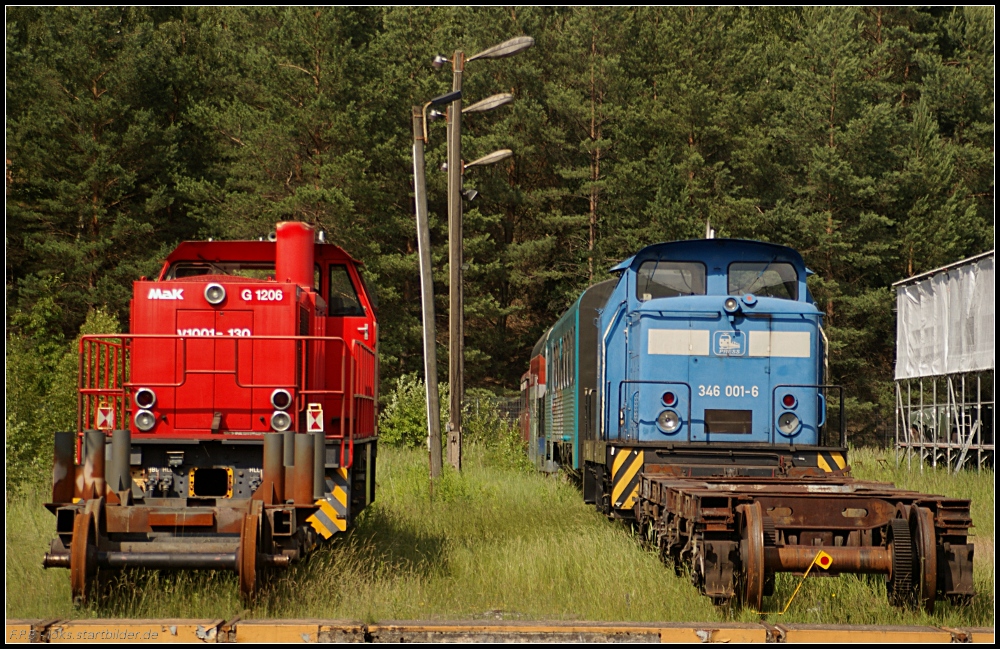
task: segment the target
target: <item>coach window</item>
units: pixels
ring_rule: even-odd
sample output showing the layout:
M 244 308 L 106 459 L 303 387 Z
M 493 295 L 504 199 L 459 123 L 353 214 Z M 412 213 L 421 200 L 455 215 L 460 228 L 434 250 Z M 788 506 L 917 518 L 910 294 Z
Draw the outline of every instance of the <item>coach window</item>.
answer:
M 641 302 L 659 298 L 706 294 L 706 269 L 704 264 L 699 262 L 683 262 L 660 260 L 650 260 L 642 263 L 637 271 L 636 296 Z
M 339 316 L 364 316 L 365 312 L 359 301 L 356 291 L 346 265 L 331 265 L 329 275 L 330 279 L 329 286 L 328 315 L 332 317 Z
M 751 293 L 757 296 L 796 300 L 798 296 L 798 276 L 793 264 L 782 262 L 735 262 L 729 265 L 728 280 L 728 294 L 733 295 L 739 295 Z

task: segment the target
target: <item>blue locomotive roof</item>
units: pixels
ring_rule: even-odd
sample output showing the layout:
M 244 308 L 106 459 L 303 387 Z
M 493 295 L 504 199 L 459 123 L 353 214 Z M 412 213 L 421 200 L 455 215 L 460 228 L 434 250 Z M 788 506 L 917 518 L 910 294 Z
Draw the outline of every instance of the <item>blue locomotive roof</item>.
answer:
M 619 273 L 629 268 L 632 262 L 635 258 L 635 255 L 624 260 L 609 270 L 609 272 L 614 273 Z
M 737 260 L 743 254 L 756 259 L 762 254 L 769 254 L 777 260 L 791 262 L 808 273 L 801 255 L 795 250 L 787 246 L 754 240 L 734 239 L 696 239 L 653 244 L 644 248 L 634 255 L 611 268 L 609 272 L 618 273 L 630 268 L 635 269 L 639 263 L 648 259 L 676 259 L 693 258 L 702 259 L 714 253 L 720 255 L 724 254 L 727 260 Z
M 812 303 L 813 299 L 804 280 L 811 274 L 800 254 L 790 247 L 766 242 L 738 239 L 697 239 L 653 244 L 642 249 L 633 256 L 614 266 L 611 271 L 621 277 L 625 272 L 636 273 L 646 263 L 651 261 L 696 262 L 704 265 L 709 284 L 708 294 L 726 295 L 730 292 L 724 284 L 731 264 L 739 262 L 773 264 L 787 264 L 794 268 L 799 280 L 798 296 L 791 301 Z M 671 298 L 672 308 L 685 308 L 676 298 Z M 791 311 L 797 308 L 788 306 Z

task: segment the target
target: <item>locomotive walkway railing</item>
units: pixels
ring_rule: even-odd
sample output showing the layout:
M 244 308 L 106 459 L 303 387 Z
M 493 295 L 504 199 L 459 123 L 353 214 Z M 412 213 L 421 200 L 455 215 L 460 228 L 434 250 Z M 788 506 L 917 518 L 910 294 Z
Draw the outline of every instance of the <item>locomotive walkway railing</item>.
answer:
M 308 397 L 340 398 L 339 431 L 327 434 L 328 438 L 346 440 L 350 448 L 341 450 L 341 463 L 352 458 L 354 435 L 374 435 L 375 427 L 377 388 L 376 382 L 377 358 L 373 349 L 357 341 L 346 342 L 342 337 L 262 335 L 238 336 L 186 336 L 170 334 L 101 334 L 82 336 L 79 345 L 78 414 L 78 434 L 89 428 L 125 427 L 133 411 L 131 392 L 139 387 L 176 389 L 184 386 L 191 375 L 232 375 L 237 388 L 244 390 L 282 388 L 293 390 L 296 398 L 296 413 L 305 411 Z M 254 353 L 254 346 L 261 343 L 292 343 L 296 364 L 293 381 L 287 383 L 255 382 L 246 380 L 247 372 L 241 370 L 240 358 Z M 145 342 L 180 344 L 171 364 L 172 381 L 133 381 L 133 358 L 136 345 Z M 220 344 L 233 343 L 232 366 L 217 369 L 191 369 L 188 364 L 188 344 L 213 343 L 213 355 Z M 326 377 L 327 359 L 336 354 L 340 358 L 338 376 Z M 99 408 L 110 408 L 113 415 L 109 426 L 101 426 L 96 420 Z M 331 380 L 342 389 L 317 388 L 318 383 Z

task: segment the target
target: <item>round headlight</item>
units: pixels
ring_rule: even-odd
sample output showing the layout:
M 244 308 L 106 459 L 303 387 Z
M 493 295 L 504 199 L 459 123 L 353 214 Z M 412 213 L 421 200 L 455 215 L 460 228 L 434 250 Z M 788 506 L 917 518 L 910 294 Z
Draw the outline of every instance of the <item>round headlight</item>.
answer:
M 739 308 L 739 303 L 737 299 L 733 297 L 729 297 L 724 301 L 724 306 L 725 310 L 729 313 L 735 313 Z
M 288 430 L 291 425 L 291 418 L 288 413 L 281 411 L 275 411 L 271 417 L 271 426 L 274 431 L 283 432 Z
M 675 406 L 677 402 L 677 398 L 675 394 L 671 391 L 663 392 L 662 399 L 663 404 L 669 407 Z
M 141 409 L 150 409 L 155 405 L 156 401 L 155 393 L 151 389 L 145 388 L 141 388 L 135 392 L 134 397 L 135 404 Z
M 226 298 L 226 292 L 224 287 L 216 283 L 208 284 L 205 289 L 204 294 L 206 301 L 213 305 L 218 305 Z
M 797 405 L 797 401 L 793 394 L 787 394 L 782 397 L 782 405 L 784 408 L 791 409 Z
M 286 389 L 275 389 L 271 395 L 271 402 L 274 407 L 279 410 L 286 410 L 291 405 L 292 399 L 291 395 Z
M 657 425 L 661 432 L 667 433 L 671 433 L 675 432 L 679 429 L 681 422 L 677 413 L 672 410 L 663 410 L 657 418 Z
M 156 418 L 154 414 L 148 410 L 139 410 L 134 417 L 134 422 L 137 429 L 143 432 L 148 432 L 155 426 Z
M 784 435 L 789 436 L 795 433 L 800 426 L 800 420 L 796 415 L 790 412 L 785 412 L 778 418 L 778 431 Z

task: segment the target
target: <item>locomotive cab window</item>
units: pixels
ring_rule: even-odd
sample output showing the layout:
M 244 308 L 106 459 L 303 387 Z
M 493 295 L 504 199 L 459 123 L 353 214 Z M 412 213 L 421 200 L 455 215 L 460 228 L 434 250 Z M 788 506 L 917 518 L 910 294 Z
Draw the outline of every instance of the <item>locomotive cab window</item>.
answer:
M 379 305 L 377 293 L 373 285 L 366 280 L 366 270 L 362 267 L 358 269 L 358 274 L 365 293 L 368 297 L 369 302 L 376 314 L 378 313 Z
M 265 280 L 274 279 L 274 263 L 237 262 L 212 262 L 190 261 L 178 261 L 168 269 L 165 279 L 169 280 L 206 275 L 230 275 L 230 276 Z
M 699 262 L 684 262 L 660 260 L 650 260 L 642 263 L 637 271 L 636 290 L 636 296 L 641 302 L 659 298 L 706 294 L 706 268 L 704 264 Z
M 758 296 L 794 300 L 798 300 L 798 275 L 793 265 L 788 262 L 735 262 L 729 265 L 728 280 L 728 294 L 733 295 L 740 295 L 750 293 Z
M 169 268 L 165 276 L 165 280 L 170 280 L 209 275 L 226 275 L 236 278 L 245 278 L 257 280 L 275 281 L 275 265 L 270 262 L 212 262 L 190 261 L 178 261 Z M 313 288 L 318 292 L 320 284 L 320 268 L 318 264 L 314 268 Z
M 346 265 L 335 264 L 330 266 L 329 275 L 330 280 L 329 284 L 328 315 L 332 317 L 341 316 L 365 316 L 365 311 L 361 304 Z

